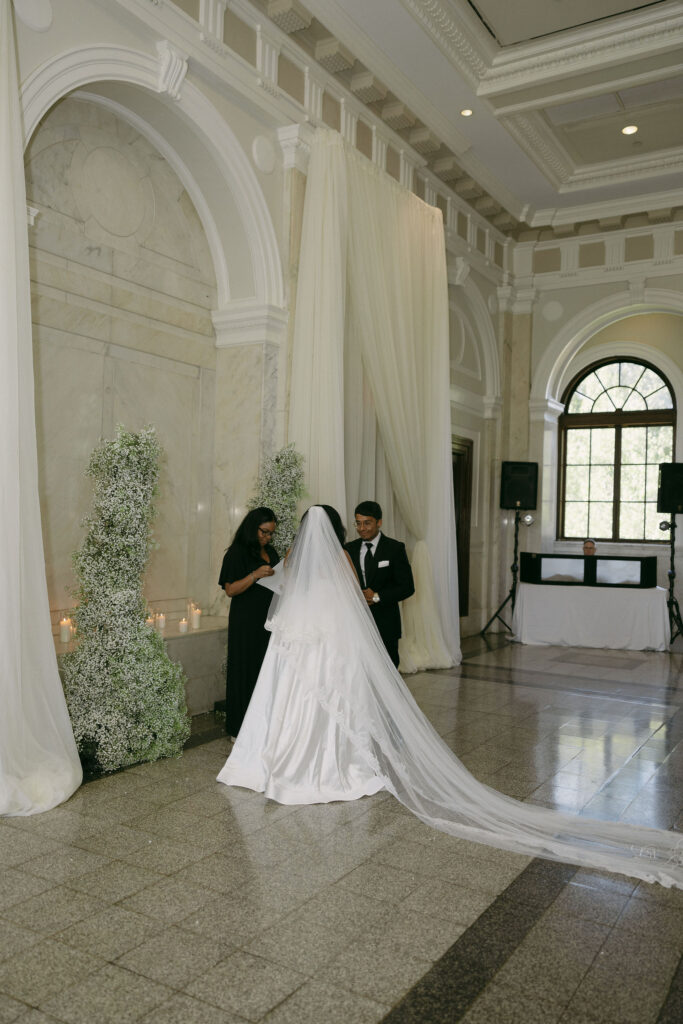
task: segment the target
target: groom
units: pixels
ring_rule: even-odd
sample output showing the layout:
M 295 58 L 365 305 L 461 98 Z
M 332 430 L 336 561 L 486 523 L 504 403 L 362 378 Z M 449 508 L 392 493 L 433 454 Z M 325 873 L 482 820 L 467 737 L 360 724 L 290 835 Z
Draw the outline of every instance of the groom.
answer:
M 358 574 L 363 592 L 388 653 L 395 666 L 399 664 L 398 642 L 401 635 L 401 622 L 399 602 L 411 596 L 415 590 L 412 572 L 404 544 L 381 534 L 382 510 L 379 504 L 373 501 L 363 501 L 355 508 L 355 524 L 360 539 L 350 542 L 346 546 Z

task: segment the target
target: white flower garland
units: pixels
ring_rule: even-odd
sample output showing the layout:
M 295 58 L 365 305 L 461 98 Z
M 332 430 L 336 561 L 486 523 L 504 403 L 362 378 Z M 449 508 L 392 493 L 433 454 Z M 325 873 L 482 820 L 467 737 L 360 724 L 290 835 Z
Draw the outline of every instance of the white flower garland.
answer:
M 65 694 L 74 732 L 81 754 L 107 772 L 134 763 L 180 754 L 190 729 L 185 703 L 185 677 L 182 667 L 169 660 L 162 637 L 145 623 L 147 609 L 141 585 L 152 544 L 151 523 L 155 513 L 153 504 L 162 450 L 153 427 L 131 434 L 119 425 L 115 440 L 103 442 L 94 450 L 86 473 L 94 480 L 93 512 L 83 521 L 88 530 L 80 550 L 73 555 L 80 602 L 73 615 L 77 628 L 78 647 L 62 659 Z

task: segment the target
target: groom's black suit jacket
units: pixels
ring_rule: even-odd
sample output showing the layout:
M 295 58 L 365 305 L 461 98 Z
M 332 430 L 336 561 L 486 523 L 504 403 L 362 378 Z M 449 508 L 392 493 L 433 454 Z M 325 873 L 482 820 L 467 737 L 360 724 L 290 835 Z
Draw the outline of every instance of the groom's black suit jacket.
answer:
M 374 557 L 374 568 L 367 578 L 367 586 L 380 595 L 380 602 L 369 606 L 381 636 L 386 646 L 397 643 L 401 635 L 401 622 L 399 603 L 412 595 L 415 590 L 412 572 L 404 544 L 382 534 L 378 542 Z M 362 586 L 363 576 L 360 560 L 361 548 L 364 541 L 358 539 L 347 544 L 346 549 L 350 555 Z

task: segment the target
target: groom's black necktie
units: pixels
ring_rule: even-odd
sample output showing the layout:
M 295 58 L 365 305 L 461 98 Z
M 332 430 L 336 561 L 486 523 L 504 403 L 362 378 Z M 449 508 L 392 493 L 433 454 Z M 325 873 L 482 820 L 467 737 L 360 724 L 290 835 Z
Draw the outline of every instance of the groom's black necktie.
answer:
M 368 586 L 368 582 L 373 573 L 374 565 L 374 557 L 372 549 L 372 542 L 365 542 L 366 546 L 364 564 L 364 572 L 366 587 Z

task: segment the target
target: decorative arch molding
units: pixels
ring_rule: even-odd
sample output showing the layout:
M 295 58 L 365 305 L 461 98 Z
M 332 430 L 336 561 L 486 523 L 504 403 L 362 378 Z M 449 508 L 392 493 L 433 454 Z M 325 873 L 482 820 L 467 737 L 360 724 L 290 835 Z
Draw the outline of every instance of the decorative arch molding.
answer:
M 627 291 L 608 296 L 582 311 L 562 327 L 541 358 L 533 379 L 530 400 L 537 407 L 549 402 L 559 402 L 564 387 L 568 381 L 568 369 L 571 365 L 574 374 L 580 367 L 580 361 L 575 361 L 580 349 L 599 331 L 609 325 L 633 316 L 651 313 L 663 313 L 683 315 L 683 294 L 663 289 L 645 288 L 642 299 L 634 301 L 632 294 Z M 665 364 L 671 365 L 669 360 L 663 360 L 658 350 L 655 363 L 659 362 L 666 373 Z M 670 380 L 675 388 L 674 379 L 680 378 L 680 371 L 674 371 Z M 591 352 L 592 361 L 600 356 L 594 348 Z
M 253 170 L 238 140 L 225 120 L 198 87 L 186 80 L 170 82 L 164 70 L 168 47 L 160 49 L 156 57 L 123 47 L 93 46 L 62 53 L 48 60 L 31 74 L 22 87 L 21 98 L 24 121 L 24 142 L 26 146 L 41 119 L 56 102 L 67 94 L 95 83 L 106 82 L 138 87 L 156 98 L 167 122 L 169 113 L 199 140 L 208 159 L 213 163 L 223 187 L 232 195 L 249 248 L 255 300 L 267 306 L 282 308 L 284 304 L 283 272 L 275 232 L 263 193 Z M 166 140 L 161 150 L 188 189 L 205 229 L 214 260 L 220 309 L 229 306 L 231 298 L 227 252 L 231 239 L 220 227 L 220 196 L 217 189 L 199 183 L 180 156 L 172 152 L 174 146 Z M 128 118 L 156 146 L 164 139 L 164 132 L 153 125 L 153 118 L 140 117 L 133 109 Z
M 501 393 L 500 367 L 496 334 L 487 305 L 477 286 L 468 272 L 463 274 L 459 265 L 451 266 L 449 263 L 448 272 L 449 285 L 461 288 L 465 300 L 462 314 L 470 320 L 479 343 L 479 352 L 484 368 L 484 385 L 487 399 L 499 401 Z
M 571 380 L 598 360 L 630 357 L 639 362 L 643 360 L 650 363 L 664 374 L 673 389 L 677 408 L 683 407 L 683 369 L 661 350 L 652 347 L 646 343 L 641 343 L 612 341 L 578 354 L 565 367 L 562 375 L 558 382 L 560 395 L 562 394 Z

